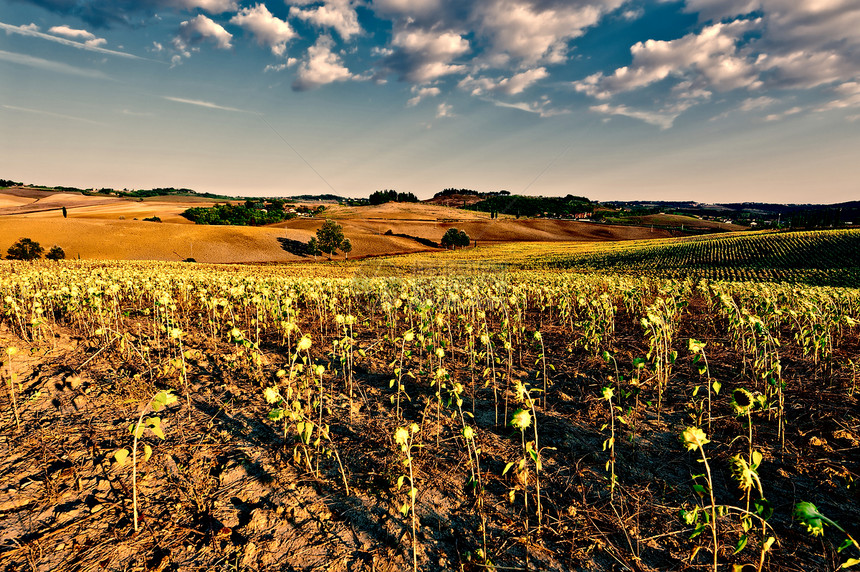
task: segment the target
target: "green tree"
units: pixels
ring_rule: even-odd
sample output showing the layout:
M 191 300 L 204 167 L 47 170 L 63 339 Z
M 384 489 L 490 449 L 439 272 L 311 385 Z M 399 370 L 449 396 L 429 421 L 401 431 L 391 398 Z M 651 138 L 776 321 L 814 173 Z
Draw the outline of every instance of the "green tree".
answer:
M 34 260 L 40 258 L 45 250 L 38 243 L 28 238 L 21 238 L 8 249 L 7 254 L 7 258 L 11 260 Z
M 457 246 L 464 247 L 470 245 L 470 237 L 463 231 L 455 228 L 451 228 L 446 231 L 441 240 L 442 247 L 447 248 L 456 248 Z
M 340 248 L 344 240 L 343 228 L 337 223 L 330 219 L 326 219 L 322 227 L 316 231 L 317 240 L 321 251 L 327 254 L 330 260 L 332 255 L 337 253 L 338 248 Z
M 65 254 L 64 250 L 60 247 L 55 244 L 48 252 L 45 257 L 50 260 L 58 260 L 65 259 Z
M 345 255 L 345 259 L 348 259 L 348 255 L 350 251 L 351 252 L 353 248 L 350 240 L 346 238 L 341 242 L 340 248 L 344 253 Z
M 315 261 L 316 257 L 321 253 L 319 246 L 319 243 L 316 237 L 311 237 L 308 242 L 306 248 L 308 253 L 314 256 Z
M 62 209 L 62 214 L 64 218 L 67 218 L 67 210 L 65 206 L 63 206 Z

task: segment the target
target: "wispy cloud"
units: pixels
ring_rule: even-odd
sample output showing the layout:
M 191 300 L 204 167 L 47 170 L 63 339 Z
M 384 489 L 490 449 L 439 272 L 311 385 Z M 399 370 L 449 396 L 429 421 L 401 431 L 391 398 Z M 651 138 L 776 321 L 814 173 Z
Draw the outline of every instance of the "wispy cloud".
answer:
M 234 112 L 245 113 L 255 113 L 250 111 L 216 104 L 211 102 L 167 96 L 162 96 L 167 100 L 179 103 L 187 104 L 212 109 Z
M 124 52 L 99 47 L 91 44 L 79 42 L 34 30 L 31 26 L 15 26 L 0 22 L 0 30 L 4 30 L 9 34 L 16 34 L 43 39 L 64 45 L 88 51 L 109 55 L 137 60 L 154 61 Z
M 34 114 L 74 121 L 103 126 L 107 124 L 101 122 L 95 121 L 89 119 L 68 115 L 42 110 L 21 107 L 2 104 L 0 107 L 8 110 Z
M 110 79 L 107 75 L 98 70 L 82 68 L 58 62 L 18 53 L 4 51 L 0 49 L 0 60 L 35 68 L 60 73 L 85 77 L 101 79 Z

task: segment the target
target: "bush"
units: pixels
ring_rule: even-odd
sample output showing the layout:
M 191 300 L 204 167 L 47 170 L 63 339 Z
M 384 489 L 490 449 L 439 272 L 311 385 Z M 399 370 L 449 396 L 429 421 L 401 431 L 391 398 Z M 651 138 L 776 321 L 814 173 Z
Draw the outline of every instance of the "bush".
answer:
M 50 260 L 60 260 L 66 258 L 64 250 L 60 246 L 54 245 L 48 252 L 45 257 Z
M 148 217 L 143 219 L 143 221 L 152 222 L 162 222 L 162 220 L 157 216 L 151 216 L 153 217 Z
M 45 250 L 36 242 L 28 238 L 21 238 L 8 249 L 7 254 L 7 258 L 11 260 L 32 260 L 39 259 Z

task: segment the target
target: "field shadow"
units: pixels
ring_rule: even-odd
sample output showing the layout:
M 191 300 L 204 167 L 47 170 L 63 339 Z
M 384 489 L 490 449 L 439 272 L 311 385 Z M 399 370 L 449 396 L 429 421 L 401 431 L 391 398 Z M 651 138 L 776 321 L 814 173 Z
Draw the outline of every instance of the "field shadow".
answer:
M 307 256 L 308 254 L 307 244 L 297 240 L 280 237 L 277 240 L 283 250 L 291 254 L 299 256 Z

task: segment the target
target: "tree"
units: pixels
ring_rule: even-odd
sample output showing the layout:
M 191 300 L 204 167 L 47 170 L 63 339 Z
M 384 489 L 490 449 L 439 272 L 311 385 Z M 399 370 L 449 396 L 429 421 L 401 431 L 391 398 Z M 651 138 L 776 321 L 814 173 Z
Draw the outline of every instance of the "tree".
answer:
M 45 257 L 50 260 L 58 260 L 65 259 L 65 254 L 64 250 L 60 247 L 55 244 L 48 252 Z
M 352 250 L 352 245 L 350 240 L 348 239 L 344 239 L 341 244 L 340 247 L 343 251 L 345 255 L 345 259 L 348 259 L 348 255 Z
M 332 255 L 336 253 L 344 240 L 343 228 L 337 223 L 330 219 L 326 219 L 322 227 L 316 231 L 319 248 L 322 252 L 327 254 L 330 260 Z
M 45 250 L 38 243 L 28 238 L 21 238 L 8 249 L 7 254 L 7 258 L 11 260 L 34 260 L 40 258 Z
M 470 245 L 470 238 L 464 231 L 453 228 L 449 228 L 443 236 L 440 244 L 445 248 L 461 246 L 462 247 Z
M 316 237 L 309 238 L 306 249 L 309 254 L 313 255 L 315 260 L 317 255 L 321 254 L 318 241 Z
M 67 210 L 65 206 L 63 206 L 62 209 L 62 214 L 64 218 L 67 218 Z

